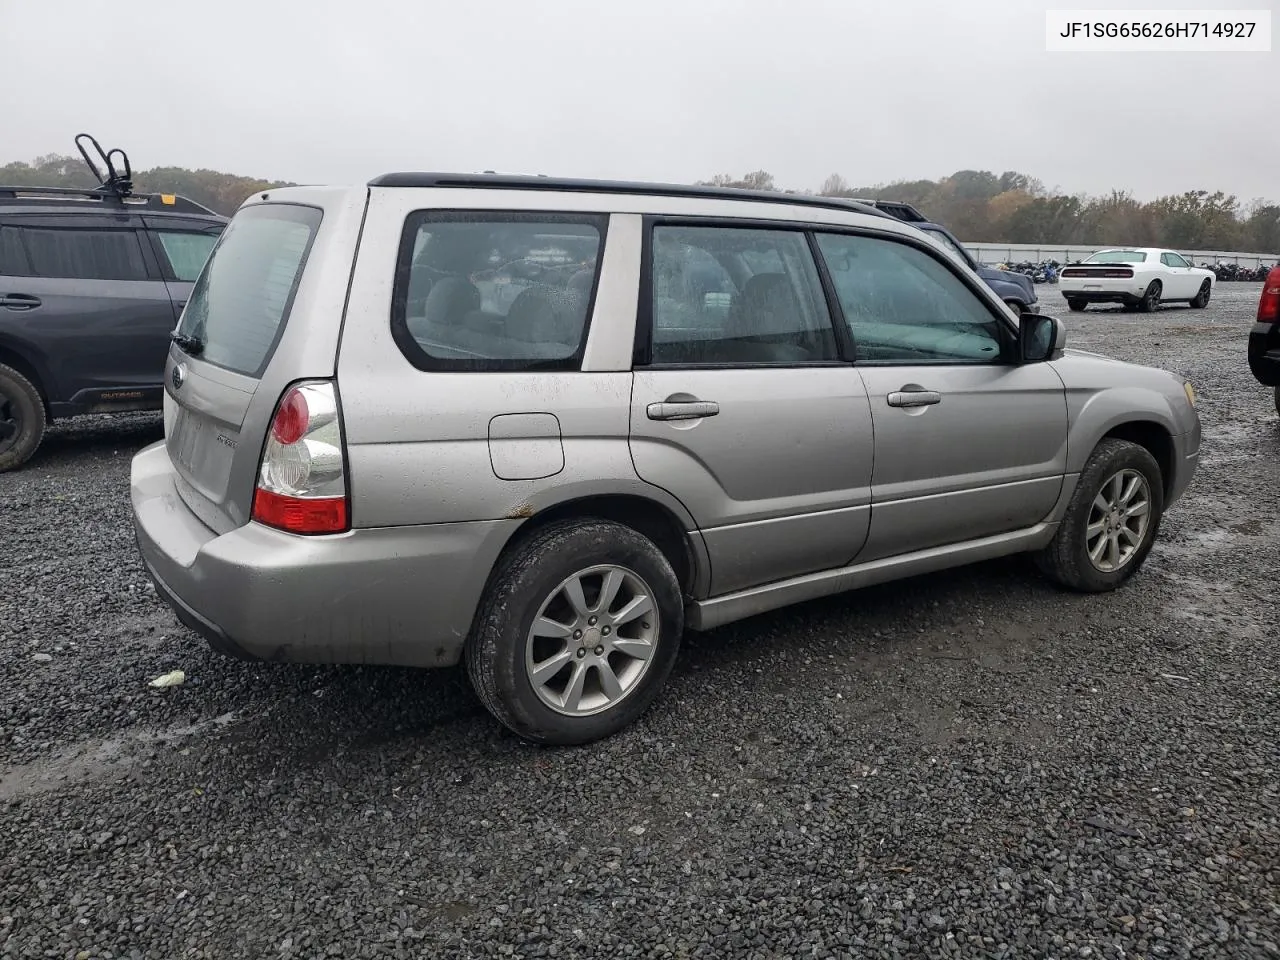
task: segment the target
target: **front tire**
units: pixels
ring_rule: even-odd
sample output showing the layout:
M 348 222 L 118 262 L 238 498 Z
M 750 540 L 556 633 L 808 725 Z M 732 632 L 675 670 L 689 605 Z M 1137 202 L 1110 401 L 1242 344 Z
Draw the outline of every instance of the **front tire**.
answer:
M 23 374 L 8 366 L 0 365 L 0 473 L 16 469 L 28 460 L 40 445 L 46 429 L 46 415 L 42 398 L 38 390 Z
M 656 699 L 674 665 L 684 625 L 682 592 L 670 562 L 651 541 L 627 526 L 604 520 L 585 519 L 557 522 L 531 535 L 502 558 L 492 577 L 466 645 L 465 658 L 470 679 L 479 698 L 494 717 L 523 738 L 542 744 L 577 745 L 609 737 L 635 721 Z
M 1086 464 L 1057 533 L 1049 545 L 1035 555 L 1037 565 L 1045 575 L 1062 586 L 1081 592 L 1103 592 L 1116 589 L 1140 570 L 1156 539 L 1163 511 L 1163 481 L 1159 465 L 1145 448 L 1127 441 L 1105 438 L 1095 449 Z
M 1067 300 L 1067 304 L 1070 311 L 1075 312 L 1083 312 L 1087 307 L 1087 302 L 1079 299 L 1075 299 L 1068 297 Z
M 1275 403 L 1277 414 L 1280 415 L 1280 386 L 1275 387 Z
M 1211 282 L 1208 279 L 1204 280 L 1196 297 L 1190 301 L 1191 308 L 1202 309 L 1208 306 L 1211 295 Z
M 1162 285 L 1160 281 L 1154 280 L 1148 286 L 1138 306 L 1139 311 L 1145 313 L 1153 313 L 1158 311 L 1161 305 Z

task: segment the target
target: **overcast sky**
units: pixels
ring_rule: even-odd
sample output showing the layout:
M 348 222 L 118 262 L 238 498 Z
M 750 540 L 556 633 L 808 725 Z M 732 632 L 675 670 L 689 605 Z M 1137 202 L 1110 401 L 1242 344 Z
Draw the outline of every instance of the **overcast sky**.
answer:
M 1020 170 L 1068 192 L 1128 189 L 1143 198 L 1200 187 L 1280 200 L 1280 53 L 1072 54 L 1045 52 L 1045 9 L 1109 5 L 1058 0 L 704 0 L 122 0 L 114 4 L 66 0 L 0 0 L 0 163 L 73 149 L 73 134 L 89 130 L 108 147 L 125 146 L 136 168 L 177 165 L 304 182 L 358 182 L 391 169 L 511 172 L 688 182 L 722 172 L 771 171 L 781 187 L 816 187 L 833 171 L 857 185 L 946 175 L 958 169 Z M 1280 0 L 1194 0 L 1199 8 L 1270 8 L 1280 22 Z M 1114 7 L 1159 6 L 1134 0 Z

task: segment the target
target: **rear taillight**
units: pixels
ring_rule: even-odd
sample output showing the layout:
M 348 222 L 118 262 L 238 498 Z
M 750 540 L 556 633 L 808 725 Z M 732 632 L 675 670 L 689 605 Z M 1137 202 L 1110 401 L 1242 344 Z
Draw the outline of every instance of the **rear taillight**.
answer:
M 1061 276 L 1069 278 L 1087 278 L 1091 277 L 1100 278 L 1125 279 L 1133 277 L 1133 269 L 1128 267 L 1104 268 L 1067 268 L 1062 271 Z
M 1270 270 L 1264 283 L 1258 309 L 1257 322 L 1280 322 L 1280 265 Z
M 346 531 L 350 524 L 345 467 L 345 453 L 341 416 L 335 387 L 332 381 L 311 381 L 290 386 L 276 407 L 263 452 L 253 501 L 252 520 L 297 534 L 328 534 Z

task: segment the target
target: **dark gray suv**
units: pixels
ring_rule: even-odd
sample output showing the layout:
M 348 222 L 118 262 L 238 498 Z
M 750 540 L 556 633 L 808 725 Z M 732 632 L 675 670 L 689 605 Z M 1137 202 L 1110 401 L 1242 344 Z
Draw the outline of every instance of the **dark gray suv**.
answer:
M 162 380 L 171 335 L 194 282 L 227 221 L 209 209 L 179 196 L 132 194 L 126 159 L 123 172 L 111 164 L 100 188 L 80 190 L 33 187 L 0 187 L 0 472 L 17 468 L 35 453 L 50 420 L 83 414 L 160 409 L 163 397 Z

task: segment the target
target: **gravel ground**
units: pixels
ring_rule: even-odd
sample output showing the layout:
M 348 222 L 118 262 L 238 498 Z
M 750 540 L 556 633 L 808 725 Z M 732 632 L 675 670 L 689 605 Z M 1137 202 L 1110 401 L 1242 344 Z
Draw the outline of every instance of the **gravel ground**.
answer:
M 666 695 L 638 726 L 603 744 L 576 750 L 533 749 L 505 734 L 482 711 L 456 672 L 251 666 L 219 657 L 178 625 L 152 592 L 132 544 L 126 493 L 131 452 L 161 435 L 155 416 L 63 424 L 25 471 L 0 477 L 0 957 L 792 957 L 1280 957 L 1280 665 L 1272 578 L 1280 566 L 1280 428 L 1270 395 L 1249 378 L 1243 353 L 1259 285 L 1228 284 L 1206 312 L 1171 307 L 1153 317 L 1102 310 L 1069 316 L 1056 291 L 1045 292 L 1046 308 L 1068 318 L 1071 344 L 1189 374 L 1199 386 L 1206 434 L 1201 470 L 1188 497 L 1172 510 L 1144 573 L 1116 595 L 1084 598 L 1055 591 L 1015 558 L 816 602 L 690 638 Z M 146 681 L 176 667 L 188 672 L 184 686 L 154 691 Z

